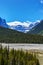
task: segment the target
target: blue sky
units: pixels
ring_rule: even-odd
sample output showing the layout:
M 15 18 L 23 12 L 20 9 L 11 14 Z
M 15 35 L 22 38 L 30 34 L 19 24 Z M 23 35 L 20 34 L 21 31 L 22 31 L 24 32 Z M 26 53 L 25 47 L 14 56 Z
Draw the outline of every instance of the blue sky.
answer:
M 18 21 L 22 21 L 20 22 L 27 21 L 34 21 L 43 19 L 43 0 L 0 0 L 0 17 L 4 18 L 4 20 L 5 18 L 7 22 Z

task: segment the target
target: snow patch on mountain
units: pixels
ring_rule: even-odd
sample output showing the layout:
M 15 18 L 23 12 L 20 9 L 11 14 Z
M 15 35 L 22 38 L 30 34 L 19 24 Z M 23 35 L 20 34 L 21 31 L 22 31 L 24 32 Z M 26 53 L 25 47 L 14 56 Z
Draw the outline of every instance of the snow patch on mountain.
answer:
M 25 32 L 27 32 L 35 26 L 40 23 L 40 20 L 38 20 L 34 22 L 27 21 L 25 22 L 18 21 L 10 22 L 6 23 L 10 26 L 10 29 L 13 29 L 19 31 L 27 33 Z

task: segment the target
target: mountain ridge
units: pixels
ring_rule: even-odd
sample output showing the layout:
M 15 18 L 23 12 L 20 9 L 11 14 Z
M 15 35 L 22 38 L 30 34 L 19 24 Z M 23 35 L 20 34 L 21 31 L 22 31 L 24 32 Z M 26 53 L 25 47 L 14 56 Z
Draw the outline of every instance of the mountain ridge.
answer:
M 34 27 L 40 23 L 38 22 L 33 22 L 35 23 L 30 22 L 32 23 L 26 22 L 23 23 L 19 22 L 14 22 L 12 26 L 8 25 L 5 19 L 2 19 L 0 16 L 0 26 L 7 28 L 14 30 L 20 31 L 21 32 L 26 33 Z M 11 24 L 12 24 L 12 23 L 11 22 Z
M 30 21 L 26 22 L 22 22 L 14 21 L 16 22 L 11 22 L 7 23 L 10 27 L 10 29 L 12 29 L 22 32 L 26 33 L 27 32 L 39 23 L 39 21 L 33 22 L 28 22 Z
M 39 24 L 33 27 L 28 33 L 33 34 L 39 34 L 42 30 L 43 32 L 43 20 L 41 20 Z

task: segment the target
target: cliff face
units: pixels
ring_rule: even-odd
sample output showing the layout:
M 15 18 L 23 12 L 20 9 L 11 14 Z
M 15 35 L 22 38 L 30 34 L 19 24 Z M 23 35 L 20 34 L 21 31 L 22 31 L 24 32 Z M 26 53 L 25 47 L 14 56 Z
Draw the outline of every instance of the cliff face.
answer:
M 6 24 L 6 20 L 1 18 L 0 16 L 0 27 L 5 27 L 7 28 L 10 27 Z

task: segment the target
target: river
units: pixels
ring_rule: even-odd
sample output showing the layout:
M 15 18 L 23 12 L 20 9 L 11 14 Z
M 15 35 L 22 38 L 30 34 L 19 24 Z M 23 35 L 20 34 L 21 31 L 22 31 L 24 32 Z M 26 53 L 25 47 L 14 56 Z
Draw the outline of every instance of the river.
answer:
M 19 43 L 18 44 L 16 43 L 12 44 L 14 43 L 10 44 L 6 43 L 8 44 L 4 43 L 1 43 L 0 44 L 2 44 L 3 47 L 7 46 L 8 47 L 9 45 L 9 48 L 13 48 L 17 50 L 18 49 L 30 50 L 31 49 L 43 50 L 43 44 L 27 44 L 25 43 L 26 44 L 21 43 L 23 44 Z

